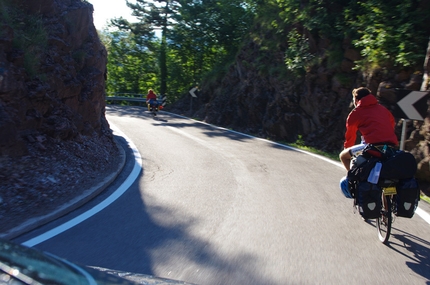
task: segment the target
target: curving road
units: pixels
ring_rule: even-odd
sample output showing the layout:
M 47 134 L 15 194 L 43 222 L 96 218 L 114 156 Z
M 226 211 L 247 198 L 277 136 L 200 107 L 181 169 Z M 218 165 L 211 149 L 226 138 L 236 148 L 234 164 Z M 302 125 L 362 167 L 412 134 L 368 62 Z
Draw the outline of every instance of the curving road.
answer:
M 351 200 L 344 199 L 338 188 L 338 181 L 345 173 L 339 164 L 279 145 L 163 112 L 155 120 L 142 108 L 110 106 L 107 111 L 108 121 L 123 132 L 134 143 L 142 158 L 142 171 L 124 194 L 106 208 L 72 228 L 35 246 L 40 249 L 45 250 L 78 263 L 132 272 L 148 274 L 200 284 L 430 284 L 430 225 L 417 214 L 411 219 L 399 218 L 395 220 L 390 246 L 385 246 L 378 241 L 375 224 L 362 221 L 359 215 L 354 213 Z M 22 238 L 28 239 L 69 220 L 102 201 L 125 181 L 133 166 L 129 164 L 115 183 L 102 195 L 78 211 Z M 419 205 L 428 212 L 427 205 Z

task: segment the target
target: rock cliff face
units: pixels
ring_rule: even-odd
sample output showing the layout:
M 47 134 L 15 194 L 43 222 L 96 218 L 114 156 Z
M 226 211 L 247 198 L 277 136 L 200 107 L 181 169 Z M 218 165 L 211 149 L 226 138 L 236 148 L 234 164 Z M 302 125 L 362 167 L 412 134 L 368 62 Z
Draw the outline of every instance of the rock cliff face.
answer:
M 93 6 L 84 1 L 78 0 L 0 0 L 0 221 L 0 235 L 10 237 L 10 230 L 26 223 L 28 219 L 48 214 L 97 186 L 104 179 L 115 173 L 122 162 L 119 149 L 114 140 L 105 117 L 105 82 L 107 54 L 104 46 L 100 42 L 92 20 Z
M 92 18 L 93 7 L 89 3 L 79 0 L 19 0 L 9 1 L 5 0 L 0 3 L 0 150 L 0 155 L 21 156 L 27 153 L 29 144 L 42 143 L 48 139 L 61 140 L 69 140 L 88 135 L 108 133 L 109 128 L 104 115 L 105 104 L 106 50 L 99 40 Z
M 336 66 L 330 66 L 323 52 L 330 47 L 323 41 L 311 38 L 312 50 L 321 56 L 321 65 L 306 71 L 305 75 L 291 74 L 285 71 L 284 54 L 282 47 L 278 50 L 264 51 L 257 43 L 250 41 L 241 51 L 225 76 L 214 82 L 207 82 L 200 86 L 198 102 L 193 102 L 193 110 L 188 111 L 187 115 L 200 118 L 208 122 L 279 141 L 294 142 L 300 139 L 307 145 L 329 152 L 340 152 L 343 146 L 345 127 L 345 120 L 352 107 L 352 89 L 361 86 L 368 86 L 379 99 L 388 98 L 393 95 L 393 88 L 401 88 L 413 90 L 420 90 L 422 74 L 416 74 L 413 69 L 389 73 L 376 71 L 368 76 L 353 70 L 353 62 L 361 58 L 359 54 L 347 41 L 343 46 L 343 60 Z M 405 148 L 414 154 L 418 164 L 417 178 L 430 183 L 429 159 L 430 155 L 430 112 L 424 122 L 409 123 L 407 130 Z M 172 108 L 174 109 L 189 110 L 191 98 L 189 96 Z M 396 131 L 400 140 L 402 127 L 401 118 L 396 118 L 399 122 Z M 392 108 L 392 100 L 381 100 L 388 108 Z M 261 62 L 255 60 L 260 58 Z

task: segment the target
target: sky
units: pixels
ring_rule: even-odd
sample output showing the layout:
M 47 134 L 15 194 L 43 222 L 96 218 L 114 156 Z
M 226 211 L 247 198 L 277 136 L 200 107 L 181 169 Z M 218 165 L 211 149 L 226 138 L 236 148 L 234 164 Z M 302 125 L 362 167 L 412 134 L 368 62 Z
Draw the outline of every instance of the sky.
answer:
M 93 5 L 94 9 L 93 15 L 95 28 L 101 31 L 105 26 L 109 19 L 122 17 L 130 21 L 134 21 L 135 17 L 131 16 L 132 10 L 126 6 L 126 0 L 86 0 Z

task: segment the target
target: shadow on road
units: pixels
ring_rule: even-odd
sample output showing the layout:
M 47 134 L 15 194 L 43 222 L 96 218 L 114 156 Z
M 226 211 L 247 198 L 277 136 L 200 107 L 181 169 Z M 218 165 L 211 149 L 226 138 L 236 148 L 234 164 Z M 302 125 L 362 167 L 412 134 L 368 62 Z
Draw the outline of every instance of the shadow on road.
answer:
M 163 116 L 163 112 L 160 112 L 158 116 L 154 117 L 148 112 L 146 112 L 146 109 L 141 107 L 135 106 L 125 106 L 109 105 L 108 108 L 110 114 L 120 116 L 126 116 L 144 119 L 152 119 L 159 122 L 163 122 L 163 124 L 157 124 L 157 126 L 168 126 L 180 129 L 191 128 L 197 128 L 202 130 L 205 135 L 211 138 L 218 137 L 225 137 L 235 141 L 247 141 L 256 139 L 256 137 L 242 133 L 233 131 L 232 130 L 226 131 L 225 129 L 200 122 L 191 120 L 186 123 L 182 123 L 173 119 L 168 120 Z M 287 148 L 278 144 L 273 144 L 272 147 L 284 150 L 295 151 L 293 148 Z M 175 116 L 175 114 L 169 113 Z
M 138 191 L 131 191 L 123 199 L 127 201 L 119 204 L 128 203 L 127 208 L 122 210 L 122 216 L 113 217 L 113 223 L 120 225 L 127 230 L 128 235 L 124 237 L 123 232 L 112 233 L 114 240 L 121 240 L 121 243 L 109 249 L 112 254 L 103 262 L 114 264 L 118 261 L 118 256 L 123 256 L 123 260 L 127 257 L 132 258 L 127 262 L 114 269 L 129 271 L 182 280 L 202 284 L 271 284 L 271 280 L 265 280 L 256 274 L 261 271 L 256 266 L 258 260 L 251 254 L 244 252 L 240 252 L 223 256 L 218 249 L 213 247 L 209 242 L 193 235 L 192 230 L 199 222 L 199 218 L 188 216 L 183 212 L 157 205 L 148 206 L 145 200 L 153 197 L 142 197 Z
M 61 250 L 61 256 L 79 264 L 129 272 L 138 273 L 201 284 L 278 284 L 260 275 L 261 269 L 258 265 L 265 264 L 254 255 L 239 250 L 225 254 L 208 240 L 203 239 L 192 233 L 200 218 L 187 215 L 184 211 L 162 205 L 156 202 L 155 198 L 144 194 L 142 181 L 145 174 L 144 168 L 136 180 L 126 192 L 112 204 L 100 213 L 85 221 L 78 226 L 68 230 L 67 235 L 51 241 L 50 249 L 40 245 L 41 249 L 49 251 L 53 250 L 53 244 Z M 130 148 L 126 148 L 127 160 L 125 171 L 131 171 L 133 161 Z M 125 144 L 125 140 L 120 140 L 121 144 Z M 125 180 L 127 174 L 121 174 Z
M 429 241 L 406 232 L 396 228 L 396 231 L 400 232 L 400 234 L 392 234 L 392 236 L 400 242 L 400 244 L 391 242 L 389 247 L 401 254 L 410 258 L 411 260 L 410 262 L 406 262 L 406 265 L 412 270 L 419 275 L 423 277 L 427 280 L 427 284 L 430 284 L 430 243 Z M 409 252 L 413 255 L 413 258 L 405 254 L 401 251 L 395 248 L 395 245 Z

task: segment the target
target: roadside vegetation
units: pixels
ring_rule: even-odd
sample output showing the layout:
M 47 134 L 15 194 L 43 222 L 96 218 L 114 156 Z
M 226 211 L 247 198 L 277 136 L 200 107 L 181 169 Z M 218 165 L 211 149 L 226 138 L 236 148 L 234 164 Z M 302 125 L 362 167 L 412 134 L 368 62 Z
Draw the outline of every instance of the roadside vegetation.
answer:
M 421 194 L 420 196 L 421 200 L 422 200 L 430 204 L 430 197 L 427 196 L 422 193 Z
M 164 0 L 158 1 L 140 1 L 135 4 L 129 3 L 130 13 L 140 18 L 133 23 L 122 18 L 112 19 L 110 28 L 100 32 L 101 37 L 109 52 L 109 75 L 107 87 L 108 94 L 119 93 L 145 93 L 150 87 L 160 94 L 167 94 L 172 103 L 188 92 L 190 88 L 223 76 L 234 60 L 239 50 L 251 39 L 261 51 L 262 58 L 255 58 L 253 65 L 264 58 L 264 51 L 282 48 L 285 54 L 285 68 L 293 72 L 298 76 L 302 76 L 313 66 L 327 60 L 332 67 L 339 66 L 343 59 L 342 46 L 347 39 L 363 57 L 355 62 L 355 69 L 368 74 L 378 70 L 389 72 L 394 69 L 422 66 L 429 37 L 429 29 L 427 24 L 430 19 L 430 2 L 409 0 L 341 1 L 337 0 L 325 1 L 273 0 L 258 1 L 254 0 L 238 1 L 225 0 L 215 1 L 193 1 L 185 4 L 180 1 Z M 329 43 L 325 54 L 318 54 L 312 49 L 311 42 L 323 40 Z M 282 76 L 282 72 L 270 71 L 276 76 Z M 262 72 L 268 66 L 261 65 Z

